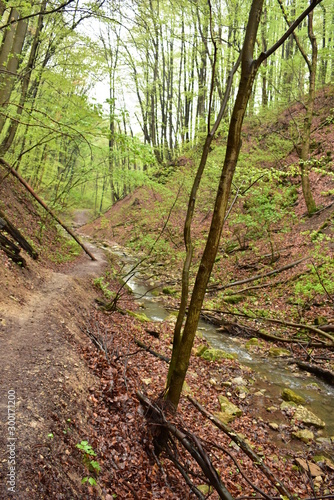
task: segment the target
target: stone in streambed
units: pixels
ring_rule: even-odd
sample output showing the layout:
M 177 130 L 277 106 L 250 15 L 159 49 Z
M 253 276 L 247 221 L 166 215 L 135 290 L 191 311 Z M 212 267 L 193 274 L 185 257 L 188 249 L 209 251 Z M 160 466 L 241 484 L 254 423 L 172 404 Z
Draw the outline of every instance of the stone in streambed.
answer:
M 298 405 L 296 403 L 292 402 L 283 401 L 280 406 L 280 409 L 283 411 L 287 411 L 296 409 Z
M 297 394 L 292 390 L 288 388 L 284 388 L 286 389 L 283 389 L 281 396 L 284 401 L 292 402 L 302 405 L 306 403 L 305 399 Z
M 234 354 L 228 353 L 220 349 L 210 348 L 206 348 L 200 355 L 202 358 L 208 361 L 218 361 L 221 359 L 236 359 L 237 356 Z
M 259 346 L 260 344 L 258 338 L 252 338 L 246 342 L 245 347 L 247 349 L 249 349 L 254 346 Z
M 308 443 L 314 439 L 314 435 L 312 431 L 306 429 L 302 429 L 295 432 L 292 432 L 292 436 L 300 440 L 305 443 Z
M 216 417 L 224 423 L 228 423 L 232 421 L 237 417 L 241 416 L 243 412 L 242 411 L 241 409 L 236 406 L 236 405 L 229 401 L 227 397 L 223 396 L 219 396 L 218 399 L 220 404 L 221 410 L 221 411 L 215 414 Z
M 305 424 L 306 425 L 313 425 L 316 427 L 321 428 L 325 427 L 325 423 L 318 417 L 310 411 L 304 407 L 302 406 L 298 406 L 295 412 L 293 417 L 293 421 L 298 421 Z

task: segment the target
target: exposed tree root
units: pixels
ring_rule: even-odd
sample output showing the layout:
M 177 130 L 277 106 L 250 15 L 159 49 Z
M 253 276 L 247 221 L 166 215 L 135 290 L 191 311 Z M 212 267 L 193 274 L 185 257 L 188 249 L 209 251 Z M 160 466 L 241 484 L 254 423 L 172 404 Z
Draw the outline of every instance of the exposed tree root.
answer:
M 191 490 L 200 498 L 204 498 L 201 493 L 191 481 L 187 472 L 177 458 L 171 446 L 176 438 L 183 446 L 198 464 L 209 482 L 217 492 L 222 500 L 233 500 L 233 498 L 222 482 L 208 455 L 199 439 L 195 435 L 184 429 L 180 429 L 166 419 L 164 412 L 158 404 L 153 402 L 141 393 L 137 391 L 137 397 L 146 410 L 149 423 L 152 427 L 159 428 L 159 433 L 155 433 L 155 446 L 158 452 L 162 451 L 166 452 L 173 462 L 177 462 L 177 468 L 187 480 L 188 485 L 192 484 Z

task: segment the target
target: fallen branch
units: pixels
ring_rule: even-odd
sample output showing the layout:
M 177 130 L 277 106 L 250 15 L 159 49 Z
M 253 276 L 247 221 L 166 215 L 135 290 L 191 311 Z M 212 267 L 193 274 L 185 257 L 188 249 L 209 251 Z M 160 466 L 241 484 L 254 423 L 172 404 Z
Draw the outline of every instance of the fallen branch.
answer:
M 221 480 L 208 455 L 204 449 L 199 439 L 193 434 L 181 428 L 181 430 L 167 420 L 162 410 L 141 393 L 137 391 L 136 393 L 137 397 L 143 406 L 148 410 L 151 422 L 151 425 L 158 426 L 164 431 L 173 436 L 177 439 L 194 459 L 200 467 L 212 486 L 213 486 L 222 500 L 234 500 L 230 493 L 225 487 Z M 156 444 L 159 449 L 165 449 L 165 447 L 159 443 L 159 438 L 156 438 Z M 167 444 L 168 440 L 165 435 L 163 441 Z M 168 444 L 167 446 L 167 453 L 168 451 Z
M 300 361 L 296 361 L 297 366 L 301 369 L 309 372 L 313 373 L 322 378 L 332 385 L 334 385 L 334 373 L 331 371 L 316 365 Z
M 236 286 L 254 281 L 282 272 L 291 268 L 295 266 L 308 259 L 310 258 L 308 256 L 293 262 L 275 270 L 262 274 L 257 275 L 246 279 L 237 281 L 224 285 L 220 286 L 216 286 L 214 285 L 207 290 L 209 291 L 215 291 L 222 290 Z
M 267 465 L 265 465 L 262 458 L 258 456 L 246 442 L 228 426 L 222 422 L 206 410 L 199 402 L 189 395 L 187 397 L 190 402 L 207 418 L 217 427 L 230 437 L 245 453 L 253 462 L 263 473 L 282 495 L 291 498 L 291 494 L 289 492 L 280 480 L 276 478 L 272 472 Z
M 8 233 L 35 261 L 38 257 L 38 253 L 34 249 L 22 235 L 18 229 L 11 223 L 2 211 L 0 211 L 0 231 L 4 231 Z
M 5 167 L 9 169 L 10 173 L 19 180 L 19 181 L 29 192 L 43 208 L 47 211 L 68 234 L 76 241 L 89 257 L 95 262 L 96 259 L 92 254 L 68 226 L 63 223 L 59 218 L 43 201 L 34 191 L 31 187 L 14 168 L 9 165 L 5 160 L 1 158 L 0 161 Z
M 332 345 L 334 342 L 334 337 L 329 334 L 325 331 L 321 330 L 321 329 L 311 325 L 297 323 L 271 318 L 265 318 L 257 316 L 251 316 L 246 314 L 238 313 L 234 313 L 227 311 L 223 311 L 208 309 L 201 309 L 205 313 L 209 312 L 218 313 L 222 315 L 229 315 L 241 317 L 251 320 L 263 321 L 278 324 L 292 328 L 303 329 L 313 332 L 330 340 Z
M 247 292 L 248 291 L 265 288 L 270 287 L 274 287 L 279 285 L 288 283 L 289 281 L 293 281 L 297 279 L 301 276 L 303 276 L 312 272 L 312 268 L 305 270 L 302 272 L 295 274 L 290 277 L 270 283 L 266 283 L 258 285 L 256 285 L 237 290 L 231 293 L 230 295 L 236 295 Z M 214 291 L 216 290 L 211 290 Z
M 155 351 L 148 346 L 143 343 L 137 339 L 135 337 L 134 341 L 136 344 L 137 345 L 146 351 L 158 358 L 168 363 L 170 362 L 170 359 L 163 355 Z

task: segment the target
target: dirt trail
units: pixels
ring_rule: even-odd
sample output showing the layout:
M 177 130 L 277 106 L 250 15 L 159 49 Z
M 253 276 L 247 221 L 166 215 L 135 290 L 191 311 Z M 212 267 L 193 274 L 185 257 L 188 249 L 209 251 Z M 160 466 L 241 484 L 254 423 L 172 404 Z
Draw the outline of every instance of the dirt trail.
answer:
M 61 272 L 43 270 L 37 287 L 25 294 L 24 304 L 7 297 L 0 297 L 0 339 L 1 343 L 0 358 L 1 373 L 0 392 L 0 498 L 37 499 L 46 498 L 40 478 L 42 471 L 50 467 L 48 441 L 57 437 L 47 437 L 60 425 L 65 426 L 68 418 L 75 423 L 76 427 L 85 428 L 85 417 L 89 394 L 88 389 L 93 384 L 93 378 L 74 345 L 88 341 L 80 329 L 80 323 L 84 322 L 82 317 L 92 304 L 94 292 L 90 284 L 92 277 L 101 275 L 106 264 L 104 253 L 88 243 L 89 248 L 97 258 L 96 263 L 85 257 L 69 271 Z M 68 477 L 68 488 L 71 492 L 71 498 L 76 498 L 76 484 L 80 483 L 80 478 Z M 15 459 L 15 465 L 10 469 L 9 458 Z M 8 414 L 15 425 L 8 427 Z M 15 493 L 7 489 L 13 484 Z M 80 222 L 86 218 L 80 213 Z M 13 407 L 15 390 L 15 414 Z M 8 483 L 8 479 L 12 479 L 13 483 Z M 12 471 L 12 477 L 7 476 Z

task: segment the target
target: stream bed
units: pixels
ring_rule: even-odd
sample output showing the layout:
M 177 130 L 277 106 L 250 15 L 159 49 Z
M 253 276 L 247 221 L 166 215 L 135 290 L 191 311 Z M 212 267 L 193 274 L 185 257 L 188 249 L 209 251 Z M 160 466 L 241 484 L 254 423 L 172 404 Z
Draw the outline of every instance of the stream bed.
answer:
M 298 369 L 294 371 L 289 363 L 283 358 L 274 358 L 251 352 L 245 348 L 241 339 L 233 337 L 220 331 L 214 326 L 200 319 L 198 329 L 212 347 L 221 349 L 229 353 L 236 354 L 240 363 L 251 368 L 253 372 L 251 377 L 255 379 L 255 387 L 259 390 L 265 390 L 261 406 L 265 408 L 275 403 L 278 407 L 282 401 L 280 397 L 283 388 L 290 388 L 305 398 L 307 402 L 305 406 L 325 422 L 326 426 L 322 432 L 323 436 L 334 436 L 334 387 L 326 383 L 321 379 L 307 372 Z M 152 294 L 149 287 L 140 276 L 140 267 L 133 272 L 134 258 L 125 254 L 120 247 L 114 246 L 108 250 L 113 254 L 118 255 L 125 264 L 125 272 L 129 273 L 124 279 L 133 292 L 136 299 L 144 309 L 146 316 L 153 321 L 160 322 L 164 321 L 171 314 L 164 307 L 160 299 Z

